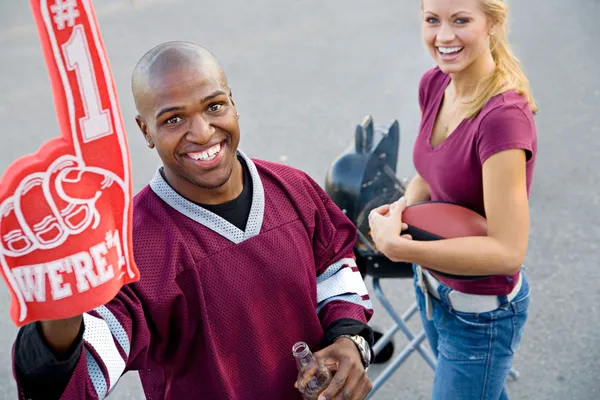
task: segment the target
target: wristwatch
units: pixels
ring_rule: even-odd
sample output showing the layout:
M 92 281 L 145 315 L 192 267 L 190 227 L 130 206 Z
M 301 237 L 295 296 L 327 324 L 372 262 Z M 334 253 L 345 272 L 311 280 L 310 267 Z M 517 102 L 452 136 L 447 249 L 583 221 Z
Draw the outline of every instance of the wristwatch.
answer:
M 371 351 L 370 347 L 368 343 L 362 336 L 358 335 L 350 335 L 344 334 L 339 336 L 334 339 L 336 340 L 343 337 L 349 339 L 353 341 L 360 353 L 363 365 L 366 370 L 371 363 Z

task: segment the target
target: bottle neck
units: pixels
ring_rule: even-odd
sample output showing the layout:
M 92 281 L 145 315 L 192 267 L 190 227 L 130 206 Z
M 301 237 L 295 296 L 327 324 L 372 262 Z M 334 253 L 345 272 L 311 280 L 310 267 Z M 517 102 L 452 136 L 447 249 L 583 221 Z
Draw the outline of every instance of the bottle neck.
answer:
M 293 347 L 293 354 L 296 360 L 298 367 L 302 369 L 307 366 L 316 363 L 314 356 L 307 344 L 303 342 L 297 342 Z

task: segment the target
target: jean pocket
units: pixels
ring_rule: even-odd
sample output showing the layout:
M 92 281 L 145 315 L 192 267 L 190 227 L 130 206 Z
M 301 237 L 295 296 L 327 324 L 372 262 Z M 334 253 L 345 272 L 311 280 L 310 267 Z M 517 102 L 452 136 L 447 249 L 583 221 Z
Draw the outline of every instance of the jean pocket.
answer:
M 458 311 L 450 308 L 449 313 L 458 319 L 465 324 L 482 327 L 487 327 L 491 326 L 492 322 L 492 312 L 480 313 L 482 314 L 475 313 Z
M 473 314 L 461 313 L 446 309 L 440 318 L 438 328 L 439 333 L 438 350 L 446 359 L 456 361 L 476 361 L 485 360 L 488 356 L 492 330 L 492 326 L 491 322 L 483 321 L 477 316 Z

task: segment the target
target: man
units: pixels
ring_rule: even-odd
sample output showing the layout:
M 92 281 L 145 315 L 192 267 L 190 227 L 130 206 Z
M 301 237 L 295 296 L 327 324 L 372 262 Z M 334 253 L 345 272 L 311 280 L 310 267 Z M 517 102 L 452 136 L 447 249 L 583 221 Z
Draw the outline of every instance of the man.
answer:
M 355 227 L 308 175 L 286 166 L 251 159 L 239 150 L 239 116 L 225 75 L 214 56 L 202 47 L 186 42 L 169 42 L 156 47 L 143 56 L 133 72 L 132 90 L 139 115 L 135 118 L 149 148 L 156 148 L 163 164 L 151 182 L 134 198 L 133 249 L 142 280 L 124 287 L 112 302 L 77 317 L 62 321 L 44 321 L 21 328 L 14 347 L 15 373 L 22 398 L 102 399 L 112 390 L 123 372 L 138 370 L 147 399 L 301 399 L 301 395 L 295 384 L 298 375 L 291 348 L 297 341 L 305 341 L 336 374 L 321 398 L 364 399 L 372 387 L 364 370 L 370 361 L 373 336 L 367 324 L 373 312 L 367 291 L 353 257 Z

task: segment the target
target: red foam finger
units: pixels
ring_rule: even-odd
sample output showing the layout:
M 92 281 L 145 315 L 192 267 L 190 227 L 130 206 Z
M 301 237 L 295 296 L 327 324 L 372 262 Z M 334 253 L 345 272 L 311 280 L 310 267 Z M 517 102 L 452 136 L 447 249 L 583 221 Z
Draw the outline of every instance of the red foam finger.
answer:
M 17 256 L 21 254 L 25 254 L 30 252 L 36 248 L 33 241 L 23 230 L 17 219 L 14 209 L 14 203 L 12 198 L 8 198 L 0 207 L 0 251 L 8 255 Z
M 21 188 L 13 198 L 16 214 L 21 227 L 38 248 L 56 247 L 61 240 L 64 241 L 66 233 L 60 217 L 54 211 L 52 206 L 44 194 L 44 190 L 43 186 L 44 182 L 43 175 L 34 175 L 22 182 Z
M 24 156 L 13 163 L 0 178 L 0 271 L 11 293 L 11 317 L 18 327 L 37 320 L 67 318 L 90 310 L 111 300 L 123 285 L 139 279 L 139 272 L 135 264 L 131 247 L 132 187 L 129 151 L 113 79 L 91 0 L 30 0 L 50 79 L 60 136 L 45 142 L 36 154 Z
M 67 169 L 56 179 L 56 188 L 62 197 L 69 200 L 74 201 L 78 199 L 90 201 L 100 196 L 102 192 L 102 190 L 114 184 L 118 185 L 111 176 L 98 172 L 82 169 Z
M 46 175 L 48 196 L 55 207 L 55 212 L 62 221 L 69 231 L 75 231 L 79 232 L 88 227 L 93 216 L 89 206 L 89 201 L 96 197 L 100 188 L 100 184 L 92 185 L 86 185 L 79 181 L 80 185 L 73 184 L 68 186 L 66 193 L 62 177 L 67 176 L 71 173 L 77 174 L 77 171 L 82 171 L 82 163 L 73 160 L 67 159 L 50 167 Z M 74 181 L 71 178 L 69 182 Z
M 85 165 L 108 169 L 125 179 L 129 169 L 128 146 L 115 87 L 103 42 L 97 23 L 91 1 L 87 0 L 31 0 L 51 81 L 60 129 L 63 139 L 72 146 L 74 155 L 84 160 Z

